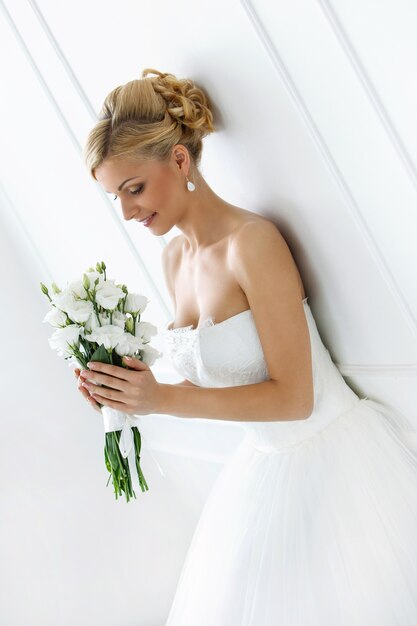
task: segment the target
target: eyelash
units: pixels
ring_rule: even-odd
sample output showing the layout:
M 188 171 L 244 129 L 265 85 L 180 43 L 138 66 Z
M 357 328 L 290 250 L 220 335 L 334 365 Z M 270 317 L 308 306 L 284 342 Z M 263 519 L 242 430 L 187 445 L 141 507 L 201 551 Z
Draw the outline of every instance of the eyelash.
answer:
M 131 192 L 132 195 L 135 195 L 141 193 L 142 190 L 143 192 L 144 185 L 140 185 L 139 187 Z M 116 194 L 113 199 L 114 200 L 116 200 L 118 196 Z

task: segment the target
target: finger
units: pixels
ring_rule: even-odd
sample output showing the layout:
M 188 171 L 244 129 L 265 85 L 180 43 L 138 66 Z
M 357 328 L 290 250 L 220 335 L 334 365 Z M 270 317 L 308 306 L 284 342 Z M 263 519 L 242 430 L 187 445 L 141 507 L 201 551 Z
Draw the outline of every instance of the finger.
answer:
M 94 398 L 91 397 L 89 392 L 84 388 L 81 385 L 79 381 L 78 388 L 79 390 L 84 397 L 88 402 L 93 409 L 101 413 L 101 408 Z M 79 368 L 75 368 L 74 370 L 74 374 L 77 379 L 79 379 L 80 370 Z
M 101 414 L 101 408 L 99 404 L 92 398 L 90 398 L 89 397 L 88 402 L 92 407 L 93 409 Z
M 126 395 L 121 391 L 119 391 L 113 388 L 102 386 L 91 385 L 87 390 L 92 395 L 100 401 L 101 398 L 118 402 L 123 402 L 122 398 L 126 398 Z
M 89 371 L 98 373 L 99 372 L 103 375 L 108 375 L 107 378 L 118 378 L 125 381 L 132 381 L 132 376 L 133 370 L 130 370 L 124 367 L 117 366 L 97 361 L 94 361 L 87 365 Z
M 93 399 L 88 391 L 88 390 L 79 385 L 78 387 L 80 392 L 93 408 L 101 412 L 101 409 L 99 405 L 94 398 Z
M 101 405 L 116 409 L 117 410 L 129 413 L 130 409 L 128 409 L 130 405 L 121 401 L 117 401 L 120 399 L 111 399 L 102 395 L 95 394 L 94 399 Z M 118 396 L 112 396 L 116 398 Z
M 101 413 L 101 409 L 100 405 L 96 402 L 96 400 L 88 395 L 86 398 L 87 401 L 90 406 L 95 410 Z
M 85 376 L 81 376 L 82 381 L 90 384 L 92 389 L 98 390 L 102 385 L 120 392 L 122 391 L 128 393 L 130 385 L 132 381 L 123 380 L 123 379 L 109 375 L 101 373 L 89 371 L 85 371 Z

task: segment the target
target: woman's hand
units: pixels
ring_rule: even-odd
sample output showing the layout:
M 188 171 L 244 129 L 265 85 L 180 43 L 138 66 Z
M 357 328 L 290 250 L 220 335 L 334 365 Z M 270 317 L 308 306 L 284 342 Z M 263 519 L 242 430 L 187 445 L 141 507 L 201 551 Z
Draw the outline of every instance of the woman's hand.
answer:
M 74 369 L 74 376 L 78 379 L 78 389 L 79 389 L 81 393 L 89 403 L 92 408 L 101 413 L 101 408 L 95 400 L 90 395 L 90 394 L 86 388 L 82 386 L 83 378 L 84 377 L 80 377 L 80 370 L 81 369 L 78 368 Z
M 162 386 L 155 378 L 149 366 L 135 358 L 128 360 L 124 356 L 124 361 L 131 369 L 98 362 L 93 362 L 88 365 L 89 369 L 81 371 L 80 376 L 81 389 L 90 394 L 97 407 L 98 403 L 129 414 L 145 415 L 157 412 L 159 404 L 161 400 Z

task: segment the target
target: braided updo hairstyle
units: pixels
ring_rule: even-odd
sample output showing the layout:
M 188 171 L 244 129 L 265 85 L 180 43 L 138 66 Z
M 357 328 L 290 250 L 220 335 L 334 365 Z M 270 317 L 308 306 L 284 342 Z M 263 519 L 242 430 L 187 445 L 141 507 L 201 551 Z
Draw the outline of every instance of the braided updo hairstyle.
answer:
M 84 160 L 91 174 L 95 179 L 95 169 L 108 157 L 122 157 L 143 160 L 155 159 L 163 161 L 168 158 L 174 145 L 180 143 L 188 149 L 192 161 L 197 168 L 201 159 L 203 137 L 214 131 L 213 116 L 208 96 L 189 79 L 178 79 L 172 74 L 164 73 L 149 68 L 142 71 L 142 78 L 131 81 L 112 90 L 106 97 L 99 115 L 99 120 L 89 133 L 84 150 Z M 147 78 L 148 73 L 157 75 Z

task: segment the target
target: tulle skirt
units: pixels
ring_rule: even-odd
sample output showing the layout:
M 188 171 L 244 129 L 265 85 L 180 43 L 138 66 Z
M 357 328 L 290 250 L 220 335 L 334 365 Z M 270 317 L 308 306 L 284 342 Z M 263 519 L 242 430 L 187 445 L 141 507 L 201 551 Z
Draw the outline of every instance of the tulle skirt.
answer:
M 246 437 L 228 459 L 212 487 L 195 530 L 181 573 L 166 626 L 417 626 L 417 432 L 406 430 L 395 413 L 380 403 L 366 399 L 312 436 L 287 449 L 269 452 L 259 451 Z

